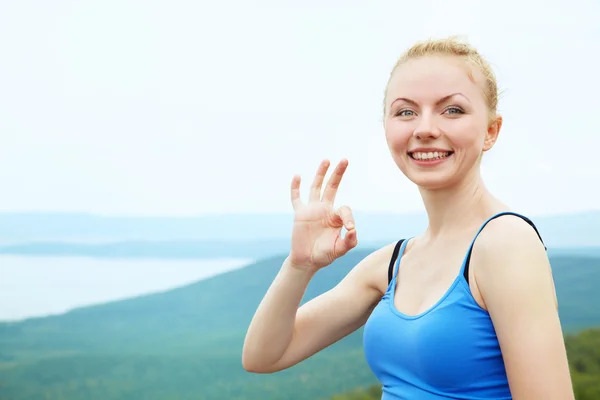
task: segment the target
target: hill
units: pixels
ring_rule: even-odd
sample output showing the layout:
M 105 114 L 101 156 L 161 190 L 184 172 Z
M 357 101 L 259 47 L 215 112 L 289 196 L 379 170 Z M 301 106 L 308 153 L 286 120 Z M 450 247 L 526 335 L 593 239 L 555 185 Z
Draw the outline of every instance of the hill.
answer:
M 288 241 L 293 219 L 292 214 L 231 214 L 190 217 L 150 217 L 110 216 L 70 213 L 0 213 L 0 244 L 40 243 L 49 245 L 59 243 L 131 243 L 182 242 L 255 242 Z M 548 247 L 567 247 L 600 246 L 600 211 L 580 212 L 582 213 L 531 217 L 539 228 Z M 421 213 L 405 214 L 356 212 L 355 216 L 360 243 L 377 243 L 394 241 L 402 237 L 414 236 L 426 227 L 426 215 Z
M 290 239 L 274 239 L 272 240 L 216 241 L 129 241 L 110 243 L 80 243 L 46 242 L 15 244 L 0 246 L 0 255 L 53 256 L 72 256 L 102 258 L 157 259 L 206 259 L 226 257 L 231 258 L 244 258 L 259 259 L 271 256 L 275 254 L 285 254 L 289 249 Z M 572 256 L 576 255 L 595 256 L 600 257 L 600 246 L 595 247 L 561 248 L 549 248 L 549 254 Z M 381 247 L 391 242 L 365 242 L 361 240 L 356 249 L 367 249 Z
M 135 216 L 111 216 L 77 213 L 0 213 L 0 243 L 52 242 L 87 243 L 137 241 L 264 241 L 282 239 L 289 239 L 294 215 L 288 213 L 256 214 L 215 214 L 200 216 L 177 217 Z M 422 214 L 390 214 L 355 212 L 355 218 L 367 241 L 375 241 L 386 240 L 399 234 L 407 234 L 415 229 L 419 230 L 426 222 L 426 216 Z
M 31 319 L 21 322 L 0 324 L 0 399 L 22 400 L 46 398 L 59 399 L 113 400 L 138 398 L 153 399 L 309 399 L 324 398 L 375 382 L 362 354 L 362 329 L 356 332 L 309 360 L 291 369 L 272 375 L 255 375 L 245 372 L 241 366 L 241 350 L 245 331 L 258 304 L 280 267 L 283 257 L 272 257 L 239 270 L 233 271 L 174 290 L 106 304 L 83 308 L 58 316 Z M 600 325 L 600 312 L 594 305 L 600 304 L 600 258 L 581 256 L 551 256 L 560 304 L 560 311 L 565 329 L 569 331 Z M 310 284 L 303 301 L 307 301 L 335 285 L 369 251 L 355 250 L 318 273 Z
M 175 259 L 207 259 L 224 257 L 229 258 L 245 258 L 258 259 L 284 253 L 289 249 L 290 240 L 275 240 L 219 241 L 212 240 L 200 241 L 129 241 L 106 243 L 37 242 L 33 243 L 23 243 L 0 246 L 0 255 L 55 256 L 81 256 L 98 258 Z

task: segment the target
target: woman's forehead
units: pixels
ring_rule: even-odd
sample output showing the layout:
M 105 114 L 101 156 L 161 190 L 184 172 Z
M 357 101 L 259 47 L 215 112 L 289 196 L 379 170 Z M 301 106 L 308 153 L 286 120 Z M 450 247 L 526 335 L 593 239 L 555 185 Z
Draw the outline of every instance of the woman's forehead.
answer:
M 399 97 L 408 97 L 415 101 L 419 99 L 433 99 L 440 98 L 454 92 L 459 92 L 469 98 L 481 93 L 483 75 L 464 60 L 457 57 L 448 57 L 429 56 L 410 60 L 399 65 L 392 74 L 388 87 L 388 103 Z

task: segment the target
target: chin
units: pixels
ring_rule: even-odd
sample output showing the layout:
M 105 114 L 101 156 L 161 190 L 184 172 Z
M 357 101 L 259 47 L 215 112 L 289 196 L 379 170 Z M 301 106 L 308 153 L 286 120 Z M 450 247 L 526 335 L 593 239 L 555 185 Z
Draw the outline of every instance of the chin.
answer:
M 421 189 L 430 190 L 438 190 L 447 189 L 455 185 L 456 181 L 455 177 L 451 175 L 449 176 L 445 174 L 436 174 L 436 176 L 423 176 L 426 174 L 410 174 L 405 176 Z
M 448 160 L 446 162 L 435 165 L 424 165 L 416 163 L 409 159 L 405 159 L 399 166 L 405 176 L 412 182 L 421 189 L 430 190 L 435 190 L 446 189 L 455 185 L 459 179 L 457 176 L 458 172 L 451 161 L 454 160 Z

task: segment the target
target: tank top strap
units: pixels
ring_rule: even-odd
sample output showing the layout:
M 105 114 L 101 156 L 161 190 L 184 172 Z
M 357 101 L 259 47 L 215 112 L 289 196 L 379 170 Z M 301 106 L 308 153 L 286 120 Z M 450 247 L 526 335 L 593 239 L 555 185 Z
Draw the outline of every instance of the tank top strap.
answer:
M 481 232 L 489 222 L 499 217 L 506 215 L 512 215 L 520 218 L 527 222 L 535 231 L 547 251 L 547 248 L 544 243 L 542 238 L 536 226 L 530 219 L 523 215 L 518 213 L 509 211 L 505 211 L 496 214 L 487 219 L 480 227 L 471 242 L 461 268 L 461 273 L 465 279 L 468 284 L 468 275 L 469 265 L 472 251 L 475 241 Z
M 406 246 L 408 242 L 411 238 L 406 238 L 401 241 L 397 256 L 394 262 L 394 265 L 392 279 L 396 277 L 399 269 L 400 262 Z

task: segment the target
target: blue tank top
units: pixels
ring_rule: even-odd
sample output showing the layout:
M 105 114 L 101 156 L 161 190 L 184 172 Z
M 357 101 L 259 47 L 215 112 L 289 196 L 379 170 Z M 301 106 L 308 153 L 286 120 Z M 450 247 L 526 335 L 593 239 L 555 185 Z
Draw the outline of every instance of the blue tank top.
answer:
M 493 324 L 488 313 L 477 304 L 470 291 L 467 270 L 473 243 L 481 231 L 489 221 L 502 215 L 511 214 L 522 218 L 535 228 L 532 222 L 524 216 L 509 211 L 494 215 L 483 223 L 470 244 L 458 275 L 443 297 L 427 311 L 414 316 L 406 315 L 395 308 L 394 295 L 399 264 L 408 240 L 402 242 L 391 280 L 385 293 L 365 324 L 363 342 L 366 359 L 371 369 L 382 385 L 383 393 L 382 400 L 426 400 L 453 399 L 476 400 L 508 400 L 512 399 L 501 351 Z

